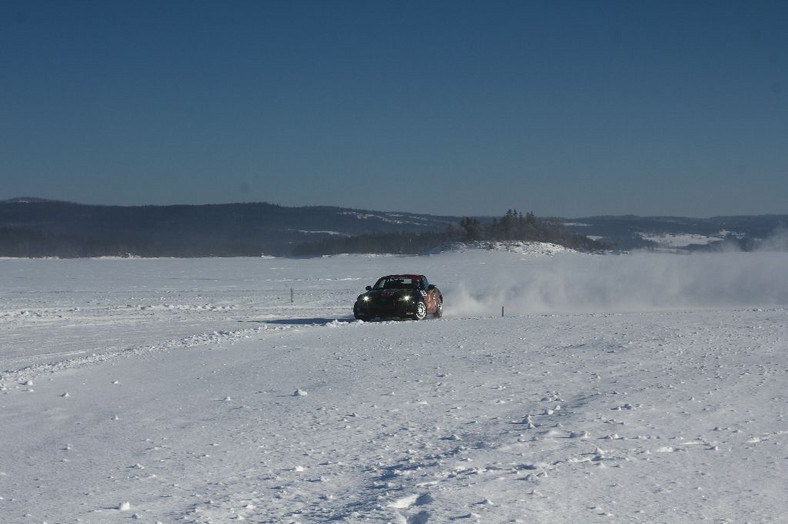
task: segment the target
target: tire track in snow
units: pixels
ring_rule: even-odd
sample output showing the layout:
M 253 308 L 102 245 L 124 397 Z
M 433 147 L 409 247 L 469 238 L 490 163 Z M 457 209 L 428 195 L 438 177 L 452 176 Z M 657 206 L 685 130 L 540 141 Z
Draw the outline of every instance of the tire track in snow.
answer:
M 68 358 L 54 362 L 36 364 L 16 369 L 5 370 L 0 376 L 0 391 L 8 390 L 12 384 L 23 384 L 42 375 L 57 373 L 63 371 L 111 362 L 123 358 L 138 357 L 153 353 L 162 352 L 234 342 L 269 330 L 280 331 L 290 329 L 284 326 L 277 326 L 270 329 L 267 324 L 260 327 L 229 331 L 212 331 L 171 340 L 158 344 L 130 346 L 126 348 L 98 353 L 93 353 L 84 357 Z M 60 358 L 83 354 L 88 351 L 64 351 L 35 356 L 39 358 L 55 357 Z

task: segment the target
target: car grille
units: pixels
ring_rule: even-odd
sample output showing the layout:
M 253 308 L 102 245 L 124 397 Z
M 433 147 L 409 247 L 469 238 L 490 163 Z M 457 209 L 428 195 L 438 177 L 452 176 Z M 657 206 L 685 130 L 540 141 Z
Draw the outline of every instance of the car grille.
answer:
M 398 304 L 396 299 L 388 298 L 379 298 L 371 301 L 372 307 L 378 310 L 388 311 L 392 311 L 397 309 Z

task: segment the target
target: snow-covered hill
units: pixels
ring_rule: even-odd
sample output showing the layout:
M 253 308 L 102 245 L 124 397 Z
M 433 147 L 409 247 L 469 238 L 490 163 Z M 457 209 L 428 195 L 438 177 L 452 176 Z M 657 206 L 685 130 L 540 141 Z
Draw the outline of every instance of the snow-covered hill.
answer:
M 318 259 L 0 260 L 0 522 L 228 522 L 560 522 L 778 522 L 786 511 L 786 381 L 788 334 L 788 285 L 785 253 L 601 256 L 468 249 L 426 257 L 343 256 Z M 350 310 L 356 295 L 382 273 L 423 272 L 444 291 L 447 315 L 441 320 L 355 323 Z

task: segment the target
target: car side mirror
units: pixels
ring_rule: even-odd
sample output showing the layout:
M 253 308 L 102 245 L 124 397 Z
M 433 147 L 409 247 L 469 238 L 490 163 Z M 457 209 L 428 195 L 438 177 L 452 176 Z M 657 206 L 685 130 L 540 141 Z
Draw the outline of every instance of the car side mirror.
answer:
M 428 286 L 428 290 L 432 290 L 436 288 L 437 287 L 433 284 L 431 284 Z
M 372 287 L 368 285 L 365 289 L 368 291 L 369 291 L 373 288 Z

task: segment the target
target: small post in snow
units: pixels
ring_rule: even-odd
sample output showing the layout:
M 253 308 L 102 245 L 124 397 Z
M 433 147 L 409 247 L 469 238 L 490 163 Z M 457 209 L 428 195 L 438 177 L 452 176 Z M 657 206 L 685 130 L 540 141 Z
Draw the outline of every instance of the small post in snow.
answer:
M 501 309 L 501 316 L 503 319 L 504 315 L 504 306 L 502 306 Z
M 291 304 L 295 303 L 294 302 L 294 291 L 292 287 L 290 289 L 290 294 Z

